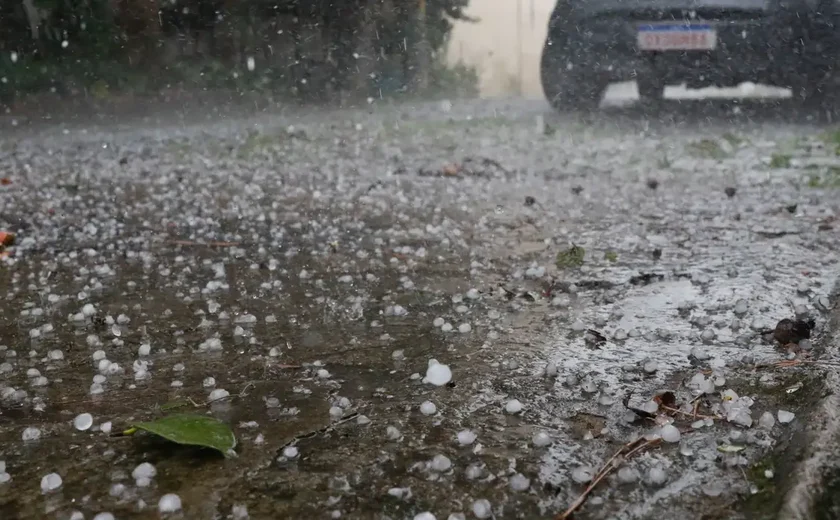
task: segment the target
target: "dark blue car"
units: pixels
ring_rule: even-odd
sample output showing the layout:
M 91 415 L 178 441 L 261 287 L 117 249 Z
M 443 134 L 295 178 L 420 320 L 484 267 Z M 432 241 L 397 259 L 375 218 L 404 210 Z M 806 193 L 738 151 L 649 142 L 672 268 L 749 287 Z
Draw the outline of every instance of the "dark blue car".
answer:
M 636 80 L 642 98 L 661 99 L 665 85 L 686 83 L 689 88 L 709 86 L 732 86 L 748 81 L 791 88 L 795 99 L 821 103 L 833 84 L 833 73 L 840 46 L 840 0 L 559 0 L 551 16 L 541 64 L 542 83 L 547 99 L 558 109 L 597 107 L 607 85 L 612 82 Z

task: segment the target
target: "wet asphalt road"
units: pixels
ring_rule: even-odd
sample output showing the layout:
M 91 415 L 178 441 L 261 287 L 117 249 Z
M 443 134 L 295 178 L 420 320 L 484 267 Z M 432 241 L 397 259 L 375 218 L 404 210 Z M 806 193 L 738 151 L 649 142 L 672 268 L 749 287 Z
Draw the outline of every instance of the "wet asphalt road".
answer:
M 652 443 L 606 479 L 575 518 L 762 518 L 772 516 L 787 486 L 781 478 L 798 458 L 796 435 L 803 430 L 815 396 L 824 392 L 821 340 L 834 300 L 840 240 L 834 219 L 840 208 L 840 137 L 822 114 L 753 105 L 675 104 L 621 109 L 594 116 L 552 114 L 542 101 L 461 102 L 344 111 L 285 111 L 236 118 L 176 113 L 118 123 L 74 121 L 8 127 L 0 142 L 0 229 L 18 233 L 10 258 L 0 264 L 0 518 L 158 518 L 158 499 L 176 492 L 184 505 L 179 518 L 554 518 L 582 493 L 587 478 L 625 443 L 643 435 L 678 442 Z M 239 440 L 238 459 L 175 446 L 144 436 L 114 439 L 102 431 L 176 411 L 208 412 L 232 425 Z M 818 324 L 810 344 L 775 346 L 760 335 L 783 317 L 812 316 Z M 438 388 L 422 380 L 432 358 L 451 367 L 452 381 Z M 135 482 L 134 468 L 147 461 L 157 470 L 148 487 Z M 555 265 L 573 245 L 584 249 L 582 265 Z M 62 486 L 42 494 L 41 478 L 55 471 Z M 77 432 L 74 416 L 91 413 L 94 426 Z M 676 396 L 657 410 L 650 399 L 670 389 Z M 231 397 L 205 405 L 223 388 Z

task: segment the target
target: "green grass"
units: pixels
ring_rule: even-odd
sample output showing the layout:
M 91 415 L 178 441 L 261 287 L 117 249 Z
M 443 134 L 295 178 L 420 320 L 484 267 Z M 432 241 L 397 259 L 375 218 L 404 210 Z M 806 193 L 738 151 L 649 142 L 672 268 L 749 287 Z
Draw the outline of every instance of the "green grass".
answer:
M 690 143 L 686 147 L 686 149 L 689 154 L 700 158 L 722 160 L 730 155 L 721 146 L 717 140 L 706 138 Z
M 822 189 L 835 189 L 840 188 L 840 166 L 829 166 L 819 173 L 811 173 L 807 183 L 808 187 Z
M 791 167 L 791 155 L 785 154 L 776 153 L 771 156 L 769 167 L 775 169 L 786 169 Z
M 727 132 L 723 134 L 722 138 L 728 142 L 734 148 L 738 147 L 745 142 L 745 139 L 731 132 Z

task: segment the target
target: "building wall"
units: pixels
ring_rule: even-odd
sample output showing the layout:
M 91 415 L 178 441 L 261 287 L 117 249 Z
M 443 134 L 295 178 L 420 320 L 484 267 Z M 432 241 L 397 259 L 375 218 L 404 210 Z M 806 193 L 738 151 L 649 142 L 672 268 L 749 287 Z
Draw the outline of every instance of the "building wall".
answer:
M 477 23 L 458 22 L 453 32 L 448 57 L 452 64 L 460 61 L 478 68 L 481 79 L 481 94 L 486 97 L 503 97 L 519 94 L 521 69 L 521 82 L 522 94 L 529 98 L 542 98 L 542 91 L 539 81 L 539 61 L 546 34 L 548 19 L 556 0 L 472 0 L 467 12 L 471 17 L 480 19 Z M 522 48 L 521 63 L 519 51 L 520 39 Z M 517 20 L 521 22 L 518 29 Z

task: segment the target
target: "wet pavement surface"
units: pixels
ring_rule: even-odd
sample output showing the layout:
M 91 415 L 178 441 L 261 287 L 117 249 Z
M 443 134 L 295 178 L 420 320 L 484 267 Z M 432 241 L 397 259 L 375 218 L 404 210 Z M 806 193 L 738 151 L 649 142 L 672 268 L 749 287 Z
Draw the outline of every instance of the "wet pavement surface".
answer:
M 786 486 L 783 479 L 802 452 L 797 440 L 836 354 L 821 341 L 833 308 L 840 239 L 835 218 L 840 210 L 840 133 L 812 113 L 720 104 L 618 110 L 595 116 L 554 115 L 543 102 L 484 102 L 337 111 L 281 112 L 206 123 L 203 117 L 116 125 L 50 124 L 3 132 L 0 154 L 0 230 L 16 232 L 16 242 L 0 265 L 0 518 L 157 518 L 162 495 L 177 493 L 183 508 L 171 518 L 433 518 L 554 518 L 574 502 L 608 459 L 625 444 L 642 439 L 593 492 L 575 518 L 766 518 L 777 510 Z M 231 425 L 239 442 L 235 459 L 142 435 L 113 437 L 132 423 L 176 412 L 209 413 Z M 782 318 L 812 318 L 816 325 L 811 339 L 781 346 L 766 334 Z M 73 418 L 91 413 L 94 426 L 80 432 Z M 441 380 L 436 361 L 449 367 L 452 376 Z

